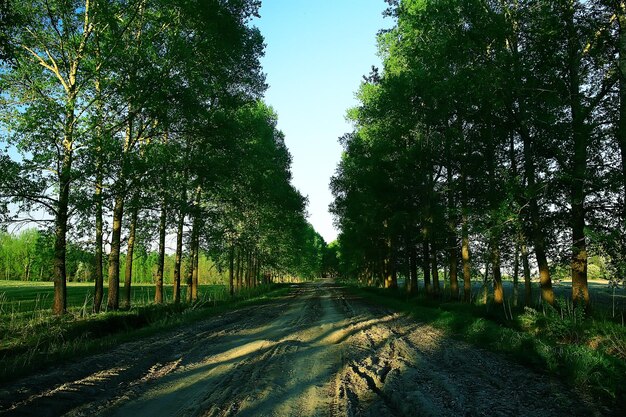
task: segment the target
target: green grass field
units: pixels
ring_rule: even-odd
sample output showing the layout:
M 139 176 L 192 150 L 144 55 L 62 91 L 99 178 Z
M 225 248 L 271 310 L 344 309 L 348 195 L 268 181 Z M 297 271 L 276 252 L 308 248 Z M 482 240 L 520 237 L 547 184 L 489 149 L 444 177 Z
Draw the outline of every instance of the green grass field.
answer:
M 8 315 L 46 310 L 50 310 L 53 302 L 53 282 L 0 281 L 0 315 Z M 70 310 L 84 309 L 91 312 L 93 303 L 94 283 L 68 283 L 67 292 L 67 305 Z M 133 284 L 131 290 L 133 306 L 143 306 L 152 303 L 154 299 L 155 286 L 151 284 Z M 200 299 L 225 298 L 227 288 L 221 285 L 199 285 L 199 295 Z M 164 298 L 166 303 L 171 302 L 173 298 L 173 285 L 165 285 L 164 290 Z M 106 308 L 107 287 L 105 285 L 103 308 Z M 181 287 L 181 296 L 184 298 L 186 287 Z
M 92 314 L 93 283 L 68 283 L 68 314 L 61 316 L 52 315 L 53 284 L 48 282 L 0 281 L 0 382 L 11 380 L 52 363 L 68 360 L 114 346 L 122 342 L 146 336 L 192 322 L 226 310 L 265 301 L 270 298 L 282 296 L 289 291 L 287 287 L 276 285 L 245 289 L 231 297 L 224 285 L 200 285 L 198 302 L 172 304 L 172 286 L 165 286 L 165 303 L 160 305 L 154 304 L 154 285 L 137 284 L 132 287 L 132 309 L 124 311 L 106 311 L 106 287 L 103 306 L 105 310 L 98 314 Z M 184 298 L 185 288 L 180 295 Z

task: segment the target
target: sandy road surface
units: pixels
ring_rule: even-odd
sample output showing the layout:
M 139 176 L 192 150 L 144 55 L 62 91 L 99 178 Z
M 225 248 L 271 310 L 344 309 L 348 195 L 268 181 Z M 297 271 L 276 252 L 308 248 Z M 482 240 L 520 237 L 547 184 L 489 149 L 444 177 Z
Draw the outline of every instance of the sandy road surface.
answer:
M 160 338 L 150 338 L 122 345 L 112 351 L 78 361 L 0 388 L 0 415 L 27 416 L 265 416 L 550 416 L 601 415 L 602 411 L 577 398 L 562 384 L 511 363 L 504 358 L 447 338 L 436 330 L 399 314 L 352 299 L 333 284 L 307 284 L 294 286 L 289 296 L 269 303 L 223 314 L 169 333 Z

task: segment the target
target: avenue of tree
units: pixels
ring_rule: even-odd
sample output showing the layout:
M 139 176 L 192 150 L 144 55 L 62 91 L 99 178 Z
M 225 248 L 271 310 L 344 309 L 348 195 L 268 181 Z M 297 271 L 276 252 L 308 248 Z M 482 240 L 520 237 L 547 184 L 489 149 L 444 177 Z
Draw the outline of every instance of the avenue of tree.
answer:
M 336 198 L 331 208 L 341 231 L 337 248 L 342 273 L 367 283 L 396 287 L 398 275 L 406 277 L 408 292 L 418 291 L 418 275 L 423 277 L 426 293 L 437 295 L 442 291 L 440 271 L 444 269 L 452 298 L 471 299 L 471 277 L 493 278 L 493 302 L 504 303 L 502 276 L 506 272 L 516 284 L 523 277 L 526 304 L 531 300 L 531 270 L 538 268 L 542 300 L 553 305 L 552 275 L 558 267 L 570 269 L 573 302 L 589 305 L 588 259 L 602 256 L 613 278 L 623 279 L 626 271 L 626 2 L 609 0 L 436 0 L 387 0 L 395 26 L 378 34 L 383 68 L 374 68 L 361 85 L 358 105 L 347 113 L 355 129 L 341 139 L 345 152 L 330 185 Z
M 162 303 L 165 258 L 174 256 L 174 302 L 198 298 L 198 266 L 201 251 L 228 272 L 230 293 L 243 286 L 250 287 L 283 275 L 313 276 L 319 273 L 324 241 L 305 220 L 306 199 L 291 185 L 290 158 L 282 133 L 276 129 L 276 115 L 262 100 L 266 86 L 259 60 L 264 52 L 263 37 L 250 23 L 261 5 L 255 0 L 24 0 L 1 2 L 0 130 L 4 147 L 0 156 L 0 213 L 5 223 L 16 220 L 16 215 L 50 218 L 41 222 L 42 231 L 31 233 L 33 241 L 14 248 L 32 248 L 24 259 L 39 260 L 37 272 L 16 267 L 17 273 L 54 279 L 54 314 L 65 313 L 68 273 L 75 274 L 77 259 L 88 264 L 94 280 L 94 309 L 97 313 L 105 302 L 109 310 L 130 307 L 134 250 L 155 253 L 155 303 Z M 175 247 L 166 248 L 168 237 L 175 236 Z M 5 234 L 4 242 L 20 241 Z

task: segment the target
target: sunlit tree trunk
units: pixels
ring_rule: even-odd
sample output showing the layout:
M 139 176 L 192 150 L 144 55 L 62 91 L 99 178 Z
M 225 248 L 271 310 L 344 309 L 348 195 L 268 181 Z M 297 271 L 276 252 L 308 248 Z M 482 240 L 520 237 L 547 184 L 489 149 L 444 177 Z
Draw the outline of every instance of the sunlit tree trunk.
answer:
M 466 180 L 464 173 L 461 179 L 462 204 L 461 209 L 461 250 L 463 271 L 464 289 L 464 302 L 471 302 L 471 275 L 470 252 L 469 242 L 468 219 Z
M 231 245 L 231 247 L 229 251 L 229 293 L 231 297 L 234 296 L 234 245 Z
M 418 270 L 416 248 L 414 244 L 411 244 L 409 251 L 409 284 L 407 288 L 409 293 L 413 295 L 418 293 L 418 289 L 417 268 Z
M 188 264 L 186 270 L 186 301 L 190 304 L 192 301 L 192 288 L 193 266 L 193 245 L 194 247 L 193 239 L 191 239 L 189 247 Z
M 165 257 L 165 248 L 166 226 L 167 217 L 166 204 L 165 200 L 161 208 L 159 224 L 159 235 L 158 258 L 155 292 L 155 303 L 159 304 L 163 303 L 163 281 Z
M 192 270 L 191 293 L 191 301 L 193 302 L 197 301 L 198 297 L 199 261 L 199 222 L 198 215 L 194 214 L 193 229 L 192 235 L 194 240 L 191 261 L 192 259 Z
M 438 296 L 440 292 L 440 287 L 438 267 L 437 256 L 437 251 L 436 246 L 434 240 L 431 244 L 432 258 L 431 264 L 432 270 L 433 290 L 434 296 Z
M 241 272 L 241 251 L 239 247 L 237 247 L 236 250 L 237 254 L 236 259 L 236 273 L 235 271 L 236 279 L 237 291 L 241 291 L 242 287 Z
M 430 275 L 431 271 L 430 262 L 430 253 L 428 240 L 424 237 L 423 244 L 423 253 L 422 266 L 424 278 L 424 283 L 425 289 L 427 294 L 432 294 L 431 280 Z
M 530 270 L 528 249 L 524 240 L 521 244 L 521 253 L 523 270 L 525 289 L 525 296 L 524 298 L 526 306 L 530 306 L 532 301 L 532 287 Z
M 71 170 L 73 154 L 71 138 L 73 126 L 66 126 L 65 137 L 63 145 L 63 159 L 59 176 L 59 196 L 55 222 L 55 236 L 53 268 L 54 292 L 53 313 L 57 315 L 61 315 L 65 313 L 67 308 L 66 271 L 66 243 L 68 216 L 69 195 L 71 180 Z M 73 107 L 71 111 L 73 115 Z
M 395 247 L 394 242 L 390 239 L 388 239 L 387 244 L 388 257 L 385 260 L 385 276 L 384 287 L 387 288 L 393 289 L 397 288 L 397 281 L 395 253 Z
M 182 208 L 179 213 L 179 217 L 177 226 L 176 245 L 175 261 L 174 270 L 174 286 L 173 293 L 174 303 L 180 303 L 181 281 L 182 255 L 183 255 L 183 243 L 184 221 L 185 215 Z
M 617 127 L 617 140 L 621 155 L 622 193 L 621 232 L 623 236 L 626 231 L 626 1 L 618 1 L 616 13 L 618 24 L 618 77 L 619 117 Z
M 111 237 L 111 250 L 109 256 L 109 267 L 108 274 L 109 278 L 108 291 L 108 299 L 107 308 L 110 310 L 117 310 L 119 307 L 119 278 L 120 260 L 121 240 L 122 220 L 124 209 L 124 195 L 117 195 L 115 199 L 113 214 L 113 221 Z
M 131 217 L 128 240 L 125 271 L 124 284 L 123 299 L 122 304 L 124 309 L 130 309 L 132 301 L 132 279 L 133 271 L 134 251 L 136 240 L 136 232 L 139 210 L 137 198 L 133 197 L 133 205 L 131 209 Z
M 544 233 L 542 229 L 537 194 L 539 191 L 536 182 L 536 175 L 534 159 L 533 140 L 529 131 L 526 125 L 526 104 L 522 96 L 518 101 L 518 112 L 517 129 L 523 141 L 523 159 L 524 175 L 526 179 L 527 199 L 527 206 L 531 230 L 529 238 L 534 246 L 540 277 L 541 294 L 543 301 L 549 304 L 554 304 L 554 296 L 547 258 L 546 254 Z M 519 54 L 518 36 L 517 33 L 519 26 L 518 21 L 512 22 L 513 28 L 513 37 L 511 40 L 511 51 L 513 58 L 513 62 L 514 76 L 517 84 L 521 85 L 523 83 L 522 68 L 522 63 Z M 523 248 L 526 247 L 524 242 Z
M 117 181 L 117 190 L 114 201 L 112 232 L 111 233 L 111 250 L 109 256 L 109 260 L 108 279 L 109 283 L 108 288 L 108 301 L 107 306 L 109 310 L 117 310 L 119 307 L 119 283 L 120 265 L 121 237 L 122 223 L 124 211 L 125 197 L 126 188 L 127 184 L 126 177 L 124 173 L 126 161 L 126 155 L 131 151 L 133 140 L 133 120 L 131 116 L 127 122 L 124 146 L 122 157 L 122 167 L 120 175 Z
M 457 225 L 458 217 L 455 213 L 454 184 L 452 162 L 452 153 L 450 147 L 450 140 L 446 140 L 446 155 L 448 162 L 446 169 L 448 174 L 446 174 L 448 193 L 447 191 L 448 217 L 448 251 L 450 283 L 450 296 L 455 300 L 459 298 L 458 273 L 457 267 L 458 261 L 457 236 Z
M 574 25 L 574 4 L 572 0 L 568 8 L 566 22 L 568 30 L 568 53 L 569 97 L 571 101 L 571 119 L 574 144 L 574 151 L 572 163 L 571 188 L 571 196 L 572 248 L 572 299 L 575 304 L 580 301 L 589 307 L 589 296 L 587 278 L 587 265 L 588 257 L 586 245 L 585 226 L 585 179 L 587 175 L 587 137 L 589 133 L 585 122 L 580 87 L 580 75 L 579 41 Z
M 516 244 L 514 249 L 515 253 L 514 255 L 513 276 L 513 306 L 516 307 L 518 306 L 519 290 L 519 262 L 520 258 L 519 253 L 519 244 L 520 243 Z
M 494 288 L 494 303 L 498 305 L 503 304 L 504 300 L 504 294 L 502 282 L 501 267 L 501 258 L 499 246 L 498 242 L 494 242 L 492 249 L 492 256 Z
M 524 133 L 523 138 L 525 174 L 528 188 L 530 192 L 528 199 L 528 207 L 532 231 L 532 236 L 540 277 L 541 294 L 543 301 L 549 304 L 554 304 L 554 296 L 545 247 L 545 240 L 543 232 L 540 225 L 541 224 L 536 193 L 537 189 L 535 178 L 535 169 L 533 159 L 533 152 L 530 137 Z
M 97 67 L 95 86 L 96 90 L 97 107 L 96 148 L 95 150 L 96 166 L 94 201 L 95 205 L 95 251 L 94 256 L 95 260 L 94 271 L 94 277 L 95 281 L 93 311 L 96 313 L 100 312 L 104 294 L 103 284 L 104 280 L 103 269 L 103 198 L 102 194 L 103 190 L 103 148 L 102 126 L 103 122 L 103 105 L 101 93 L 100 73 Z M 97 57 L 100 57 L 99 49 L 97 49 Z

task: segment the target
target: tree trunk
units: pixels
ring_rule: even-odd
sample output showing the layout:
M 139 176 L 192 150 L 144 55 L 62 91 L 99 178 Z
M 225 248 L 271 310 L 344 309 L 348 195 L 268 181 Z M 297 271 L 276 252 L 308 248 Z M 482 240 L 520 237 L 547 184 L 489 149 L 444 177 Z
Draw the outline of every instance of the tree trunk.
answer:
M 194 259 L 193 254 L 194 240 L 195 239 L 191 238 L 189 252 L 187 269 L 186 270 L 186 300 L 188 303 L 192 303 L 192 281 L 193 277 Z
M 518 132 L 523 140 L 524 171 L 524 176 L 526 177 L 528 194 L 527 203 L 531 227 L 531 236 L 529 236 L 534 246 L 540 277 L 540 282 L 542 299 L 549 304 L 554 304 L 554 296 L 545 247 L 545 240 L 543 231 L 541 225 L 539 208 L 537 196 L 538 190 L 536 182 L 536 176 L 534 160 L 535 155 L 532 146 L 533 141 L 530 133 L 526 127 L 525 123 L 526 119 L 525 102 L 523 96 L 519 95 L 519 119 L 517 123 Z M 514 59 L 514 76 L 517 84 L 522 85 L 521 63 L 518 52 L 518 46 L 517 33 L 513 30 L 514 36 L 511 43 L 512 45 L 511 49 Z M 514 27 L 517 27 L 517 22 L 514 22 Z
M 237 246 L 236 253 L 237 251 L 236 262 L 236 272 L 235 270 L 236 281 L 237 291 L 241 291 L 242 287 L 241 272 L 241 249 Z
M 159 252 L 155 290 L 155 298 L 154 300 L 156 304 L 163 304 L 163 281 L 165 257 L 165 247 L 166 227 L 167 215 L 166 206 L 167 202 L 164 199 L 161 209 L 159 225 Z
M 524 278 L 525 288 L 525 305 L 530 307 L 532 300 L 532 287 L 530 270 L 528 249 L 525 242 L 522 242 L 521 247 L 522 262 Z
M 103 214 L 102 191 L 102 179 L 101 167 L 97 169 L 96 180 L 95 203 L 95 271 L 95 285 L 93 310 L 96 314 L 100 311 L 104 293 L 103 286 L 104 277 L 103 274 Z
M 455 300 L 459 298 L 458 273 L 457 266 L 458 262 L 457 243 L 457 225 L 458 217 L 455 212 L 454 186 L 452 166 L 452 152 L 450 148 L 450 142 L 449 139 L 446 143 L 446 155 L 448 160 L 447 171 L 447 185 L 448 191 L 447 195 L 448 211 L 448 241 L 450 280 L 450 291 L 451 297 Z
M 124 283 L 123 300 L 122 304 L 124 309 L 131 309 L 132 297 L 131 291 L 133 270 L 134 250 L 136 239 L 136 230 L 139 210 L 137 198 L 133 198 L 133 205 L 131 209 L 131 218 L 127 248 L 126 262 Z
M 413 295 L 418 293 L 418 289 L 417 268 L 418 268 L 417 261 L 417 257 L 416 248 L 414 244 L 410 244 L 409 265 L 409 273 L 410 277 L 408 287 L 407 287 L 409 294 Z
M 65 313 L 67 308 L 66 293 L 66 241 L 68 217 L 69 195 L 71 180 L 71 170 L 73 154 L 71 141 L 72 131 L 72 127 L 68 126 L 66 129 L 63 149 L 64 153 L 62 165 L 59 174 L 59 197 L 55 221 L 55 234 L 54 257 L 53 263 L 54 269 L 54 292 L 53 313 L 56 315 L 61 315 Z
M 121 238 L 122 220 L 124 209 L 124 195 L 118 194 L 115 199 L 113 214 L 113 221 L 111 243 L 111 249 L 109 257 L 109 269 L 108 273 L 109 277 L 108 294 L 108 301 L 107 306 L 109 310 L 119 310 L 119 264 L 121 244 Z
M 501 259 L 499 246 L 497 241 L 493 242 L 492 255 L 493 270 L 494 284 L 494 303 L 498 305 L 502 305 L 504 301 L 504 294 L 502 282 L 501 269 Z
M 96 168 L 95 191 L 94 199 L 95 205 L 95 282 L 93 313 L 97 313 L 100 311 L 104 295 L 103 284 L 104 280 L 103 269 L 103 195 L 102 197 L 103 186 L 102 137 L 101 128 L 98 127 L 97 135 L 98 145 L 96 151 Z M 97 84 L 98 100 L 101 103 L 99 82 L 98 80 Z M 99 116 L 98 119 L 101 120 L 100 114 L 102 112 L 100 103 L 98 107 Z
M 532 231 L 532 236 L 540 277 L 541 294 L 543 301 L 551 305 L 554 305 L 554 296 L 548 263 L 545 248 L 545 241 L 543 232 L 540 225 L 540 219 L 538 203 L 536 194 L 537 192 L 537 186 L 535 180 L 535 169 L 533 159 L 533 151 L 531 147 L 531 140 L 528 134 L 523 134 L 524 162 L 525 174 L 530 194 L 528 198 L 528 206 Z
M 619 111 L 619 115 L 617 133 L 617 140 L 621 155 L 622 185 L 622 202 L 621 223 L 620 232 L 622 236 L 626 235 L 626 1 L 618 1 L 616 14 L 618 17 L 618 67 Z
M 431 243 L 432 259 L 431 265 L 432 267 L 433 291 L 434 295 L 437 296 L 440 294 L 440 286 L 438 268 L 437 255 L 437 251 L 436 246 L 434 242 Z
M 195 217 L 193 223 L 193 231 L 192 235 L 194 240 L 193 246 L 192 259 L 192 271 L 191 294 L 191 301 L 196 302 L 198 298 L 198 290 L 199 258 L 199 223 L 197 217 Z
M 470 302 L 472 298 L 472 275 L 470 261 L 469 238 L 469 234 L 467 222 L 467 188 L 465 175 L 463 174 L 461 181 L 462 204 L 461 209 L 461 259 L 463 263 L 463 300 L 466 302 Z
M 513 270 L 513 306 L 516 307 L 518 306 L 519 290 L 519 243 L 517 243 L 514 250 L 515 250 Z
M 175 258 L 174 275 L 174 286 L 173 293 L 174 303 L 178 304 L 180 301 L 181 272 L 182 261 L 183 247 L 183 241 L 184 221 L 185 215 L 183 211 L 184 210 L 180 210 L 179 218 L 177 227 L 176 250 Z
M 390 289 L 397 288 L 397 277 L 395 269 L 395 263 L 393 259 L 393 255 L 389 255 L 391 257 L 385 260 L 385 274 L 384 287 Z
M 571 265 L 572 279 L 572 299 L 575 304 L 582 301 L 587 309 L 589 306 L 589 296 L 587 278 L 587 255 L 585 231 L 585 179 L 587 175 L 587 138 L 588 134 L 583 113 L 583 107 L 580 89 L 580 80 L 579 69 L 580 63 L 578 45 L 579 41 L 574 25 L 574 5 L 569 5 L 568 10 L 567 26 L 568 32 L 569 98 L 571 102 L 571 118 L 574 147 L 574 153 L 572 162 L 571 185 L 571 196 L 572 248 L 572 261 Z
M 229 293 L 232 298 L 234 295 L 234 247 L 232 244 L 229 253 Z
M 432 295 L 432 291 L 430 275 L 431 270 L 430 269 L 430 253 L 428 241 L 427 239 L 424 239 L 423 244 L 423 256 L 422 265 L 424 277 L 424 283 L 426 292 L 428 295 Z

